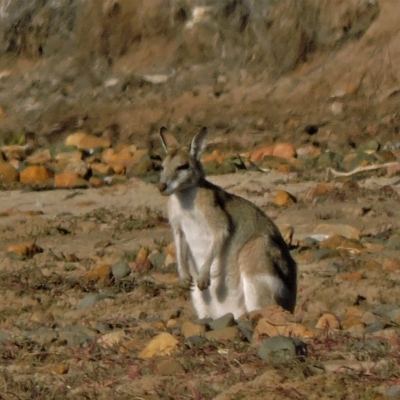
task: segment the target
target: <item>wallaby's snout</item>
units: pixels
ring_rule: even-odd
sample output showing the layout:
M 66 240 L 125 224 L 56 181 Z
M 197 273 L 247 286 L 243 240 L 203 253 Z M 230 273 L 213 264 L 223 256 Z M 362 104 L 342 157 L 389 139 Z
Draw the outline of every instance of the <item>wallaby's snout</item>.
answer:
M 167 195 L 166 190 L 168 185 L 164 182 L 161 182 L 157 184 L 157 186 L 161 194 L 166 195 Z

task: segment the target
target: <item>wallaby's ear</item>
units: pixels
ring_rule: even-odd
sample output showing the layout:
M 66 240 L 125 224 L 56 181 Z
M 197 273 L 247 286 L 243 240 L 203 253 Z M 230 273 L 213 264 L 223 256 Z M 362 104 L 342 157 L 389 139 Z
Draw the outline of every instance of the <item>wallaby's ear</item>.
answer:
M 167 154 L 169 150 L 173 148 L 179 148 L 179 144 L 175 137 L 167 132 L 167 130 L 163 125 L 160 129 L 159 134 L 164 149 Z
M 199 160 L 202 152 L 205 149 L 206 145 L 206 139 L 208 131 L 207 127 L 203 127 L 195 136 L 192 140 L 190 146 L 190 154 L 197 160 Z
M 166 141 L 165 134 L 167 130 L 165 126 L 162 126 L 160 129 L 159 134 L 161 141 L 163 147 L 166 153 L 168 152 L 168 146 Z

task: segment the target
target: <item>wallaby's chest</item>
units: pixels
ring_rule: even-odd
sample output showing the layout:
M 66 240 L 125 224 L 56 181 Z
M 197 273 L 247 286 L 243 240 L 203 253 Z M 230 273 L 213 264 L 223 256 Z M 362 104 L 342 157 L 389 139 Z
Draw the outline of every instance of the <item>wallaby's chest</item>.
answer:
M 212 244 L 213 237 L 212 232 L 212 228 L 207 220 L 206 216 L 200 209 L 193 207 L 185 207 L 178 201 L 171 196 L 169 207 L 169 217 L 171 225 L 180 229 L 183 233 L 192 254 L 197 263 L 201 265 L 202 260 L 206 258 Z

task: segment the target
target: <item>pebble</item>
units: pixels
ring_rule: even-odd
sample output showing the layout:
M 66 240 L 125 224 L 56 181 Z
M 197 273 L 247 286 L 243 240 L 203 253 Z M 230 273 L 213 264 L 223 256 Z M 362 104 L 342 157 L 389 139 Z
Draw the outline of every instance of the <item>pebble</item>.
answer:
M 59 334 L 54 329 L 42 328 L 38 328 L 37 330 L 25 332 L 24 335 L 25 338 L 30 340 L 40 345 L 41 346 L 49 345 L 55 341 L 59 338 Z
M 98 333 L 94 330 L 82 325 L 76 325 L 72 326 L 69 326 L 63 329 L 58 332 L 58 337 L 61 342 L 65 342 L 72 346 L 81 346 L 91 342 L 95 339 Z
M 339 224 L 320 224 L 314 229 L 313 234 L 327 235 L 329 237 L 337 235 L 345 237 L 349 239 L 355 239 L 359 240 L 360 236 L 360 230 L 356 228 L 349 225 Z
M 25 257 L 32 257 L 36 254 L 44 252 L 43 251 L 43 249 L 36 245 L 36 244 L 32 242 L 28 242 L 26 243 L 22 243 L 9 245 L 6 249 L 6 252 L 10 253 L 14 253 L 20 256 Z
M 69 368 L 68 364 L 60 363 L 59 364 L 55 364 L 48 367 L 49 370 L 54 373 L 58 375 L 68 374 Z
M 167 254 L 156 251 L 151 253 L 148 258 L 152 266 L 156 268 L 157 269 L 161 269 L 164 265 L 168 265 L 166 263 Z
M 296 155 L 296 150 L 292 144 L 288 143 L 276 143 L 273 149 L 272 155 L 276 157 L 287 159 L 295 158 L 297 154 Z
M 19 180 L 19 173 L 17 169 L 15 167 L 8 163 L 2 162 L 0 162 L 0 183 L 10 183 L 15 182 Z
M 296 201 L 295 197 L 293 196 L 288 192 L 283 190 L 279 190 L 276 194 L 274 200 L 275 204 L 279 206 L 289 206 L 295 203 Z
M 119 261 L 116 263 L 111 267 L 113 276 L 118 279 L 119 279 L 123 278 L 127 276 L 131 273 L 131 269 L 129 264 L 125 261 Z
M 379 141 L 373 139 L 362 143 L 358 146 L 358 150 L 364 152 L 370 153 L 375 152 L 379 150 L 381 146 Z
M 190 321 L 184 321 L 182 324 L 181 328 L 181 332 L 185 339 L 187 339 L 194 336 L 202 336 L 206 333 L 206 329 L 205 325 L 201 324 L 197 324 Z
M 87 181 L 81 177 L 78 173 L 72 172 L 64 172 L 62 173 L 56 174 L 54 178 L 54 187 L 59 188 L 85 188 L 89 185 Z
M 216 330 L 221 329 L 235 325 L 235 321 L 234 317 L 232 313 L 228 313 L 218 318 L 213 320 L 208 323 L 209 327 L 213 330 Z
M 87 281 L 93 281 L 97 282 L 98 281 L 101 283 L 108 283 L 111 277 L 111 269 L 110 265 L 106 264 L 102 264 L 95 269 L 91 271 L 88 271 L 85 276 Z
M 93 306 L 100 301 L 103 300 L 108 297 L 108 296 L 98 293 L 89 293 L 91 294 L 87 294 L 84 298 L 79 301 L 76 307 L 79 310 L 92 307 Z
M 36 151 L 32 154 L 26 158 L 25 162 L 28 164 L 40 164 L 42 165 L 48 163 L 52 161 L 52 156 L 50 150 L 51 149 L 41 149 Z
M 224 328 L 207 332 L 206 332 L 204 336 L 209 340 L 211 340 L 219 342 L 230 341 L 234 341 L 238 339 L 240 335 L 240 333 L 239 329 L 235 326 L 230 326 Z
M 20 174 L 20 181 L 25 184 L 31 184 L 44 183 L 48 181 L 49 179 L 53 177 L 53 172 L 48 169 L 47 167 L 43 166 L 27 166 Z
M 67 137 L 65 140 L 65 145 L 70 146 L 75 146 L 79 149 L 89 150 L 97 148 L 106 148 L 110 147 L 110 140 L 88 134 L 85 132 L 75 132 Z
M 179 361 L 172 359 L 167 359 L 161 361 L 156 364 L 156 370 L 159 375 L 169 376 L 173 376 L 185 374 L 185 371 L 182 365 Z
M 162 332 L 150 341 L 144 349 L 140 352 L 138 356 L 143 359 L 151 358 L 155 356 L 166 356 L 170 355 L 177 349 L 179 342 L 175 337 L 170 334 L 166 332 Z
M 268 145 L 270 146 L 265 146 L 261 148 L 255 150 L 251 153 L 250 160 L 251 161 L 255 163 L 256 163 L 262 160 L 263 157 L 268 156 L 272 156 L 274 150 L 274 146 Z
M 263 340 L 262 344 L 258 350 L 258 355 L 262 360 L 274 363 L 281 363 L 289 360 L 296 357 L 307 357 L 307 347 L 305 343 L 297 339 L 292 338 L 283 336 L 275 336 Z
M 98 340 L 98 344 L 103 347 L 106 348 L 110 348 L 120 344 L 126 337 L 126 334 L 124 330 L 116 330 L 102 335 Z
M 316 324 L 316 328 L 321 329 L 340 329 L 340 323 L 336 316 L 330 313 L 324 313 L 318 320 Z

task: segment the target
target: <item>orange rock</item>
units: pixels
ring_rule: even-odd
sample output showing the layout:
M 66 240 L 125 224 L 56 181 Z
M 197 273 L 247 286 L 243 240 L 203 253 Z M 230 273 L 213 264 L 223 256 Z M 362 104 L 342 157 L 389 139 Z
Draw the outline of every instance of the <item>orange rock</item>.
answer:
M 56 174 L 54 180 L 54 187 L 63 188 L 67 188 L 86 187 L 88 186 L 88 182 L 84 179 L 80 177 L 78 173 L 74 172 L 63 172 L 65 173 Z
M 285 173 L 286 174 L 290 174 L 288 173 L 292 172 L 292 166 L 288 164 L 283 164 L 279 166 L 276 169 L 277 172 Z
M 19 174 L 18 170 L 8 163 L 0 162 L 0 183 L 8 183 L 15 182 L 19 180 Z
M 107 163 L 110 164 L 122 164 L 128 167 L 132 166 L 134 164 L 133 157 L 130 153 L 115 153 L 117 154 L 112 154 L 107 157 L 108 158 Z
M 308 145 L 308 146 L 301 147 L 296 150 L 297 156 L 307 158 L 313 158 L 318 157 L 321 153 L 322 152 L 320 148 L 312 145 Z
M 341 280 L 352 281 L 358 281 L 362 279 L 363 279 L 363 273 L 360 271 L 356 271 L 358 272 L 353 272 L 341 273 L 337 275 L 337 278 Z
M 274 200 L 276 205 L 281 206 L 289 206 L 295 203 L 296 201 L 296 199 L 289 193 L 283 190 L 279 190 L 276 194 Z
M 89 165 L 93 173 L 99 175 L 109 175 L 113 172 L 113 168 L 109 165 L 108 165 L 101 163 L 93 163 Z
M 373 260 L 369 260 L 364 263 L 363 268 L 367 270 L 374 270 L 374 269 L 378 270 L 382 269 L 382 266 L 377 261 Z
M 250 161 L 254 162 L 258 162 L 265 156 L 269 155 L 273 155 L 274 147 L 274 145 L 269 145 L 271 146 L 265 146 L 259 149 L 253 151 L 250 157 Z
M 363 316 L 364 312 L 356 307 L 350 307 L 347 311 L 343 322 L 342 327 L 345 331 L 346 330 L 356 325 L 364 325 L 362 321 Z
M 118 153 L 128 153 L 132 154 L 136 152 L 137 151 L 137 147 L 136 145 L 120 143 L 115 146 L 115 151 Z
M 324 313 L 319 319 L 316 324 L 316 328 L 321 329 L 340 329 L 340 323 L 338 319 L 333 314 L 329 313 Z
M 142 158 L 148 154 L 148 150 L 143 149 L 139 149 L 135 151 L 132 156 L 132 160 L 134 164 L 139 163 L 142 159 Z
M 151 340 L 145 348 L 140 352 L 138 356 L 143 359 L 151 358 L 155 356 L 163 356 L 170 355 L 177 349 L 179 342 L 176 338 L 167 332 L 163 332 Z
M 93 176 L 89 179 L 89 182 L 90 186 L 95 187 L 102 187 L 106 185 L 106 183 L 103 179 Z
M 170 242 L 164 249 L 166 253 L 170 255 L 175 258 L 176 256 L 176 250 L 174 242 Z
M 383 263 L 383 269 L 391 271 L 395 271 L 400 269 L 400 260 L 396 259 L 388 258 L 386 258 Z
M 108 148 L 104 150 L 103 151 L 101 154 L 101 159 L 104 163 L 108 163 L 110 161 L 110 157 L 111 157 L 116 153 L 115 149 L 111 148 Z
M 68 146 L 75 146 L 79 149 L 84 149 L 89 150 L 94 148 L 103 147 L 105 148 L 110 147 L 110 140 L 106 139 L 89 134 L 85 132 L 77 132 L 70 135 L 66 138 L 65 143 Z
M 220 164 L 224 162 L 226 157 L 218 150 L 214 150 L 211 154 L 206 155 L 201 158 L 201 162 L 204 163 L 212 161 L 215 161 Z
M 276 143 L 274 147 L 272 154 L 273 156 L 288 159 L 296 157 L 296 151 L 294 147 L 294 146 L 289 143 Z
M 6 248 L 6 252 L 13 253 L 14 253 L 21 256 L 33 257 L 35 254 L 44 252 L 43 251 L 43 249 L 38 246 L 34 243 L 29 242 L 27 243 L 22 243 L 11 245 L 10 245 Z
M 118 175 L 122 175 L 126 173 L 127 167 L 125 165 L 121 164 L 114 164 L 112 165 L 112 169 L 114 173 L 114 174 Z
M 44 166 L 27 166 L 20 174 L 20 180 L 21 182 L 26 184 L 43 183 L 47 181 L 51 178 L 53 177 L 53 173 L 49 169 Z
M 340 235 L 334 235 L 324 240 L 319 243 L 319 247 L 322 248 L 335 249 L 340 246 L 342 245 L 346 238 L 344 236 Z
M 111 266 L 107 264 L 105 264 L 98 266 L 95 270 L 89 271 L 87 272 L 85 276 L 86 280 L 90 282 L 95 281 L 95 282 L 99 281 L 101 283 L 108 283 L 112 276 L 112 271 Z
M 148 258 L 149 253 L 147 249 L 143 246 L 139 251 L 137 255 L 136 260 L 135 262 L 131 263 L 131 268 L 134 270 L 146 270 L 150 268 L 151 264 Z
M 52 157 L 49 149 L 42 149 L 33 153 L 33 154 L 26 158 L 26 160 L 25 160 L 27 164 L 43 164 L 41 165 L 48 163 L 52 160 Z
M 66 364 L 55 364 L 50 367 L 51 372 L 56 373 L 54 374 L 62 375 L 68 373 L 69 369 L 69 366 Z

